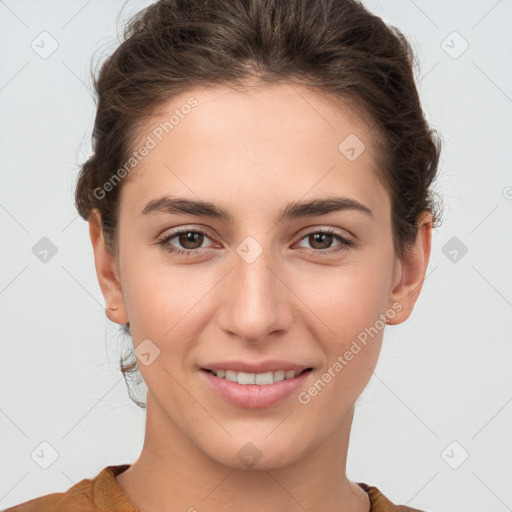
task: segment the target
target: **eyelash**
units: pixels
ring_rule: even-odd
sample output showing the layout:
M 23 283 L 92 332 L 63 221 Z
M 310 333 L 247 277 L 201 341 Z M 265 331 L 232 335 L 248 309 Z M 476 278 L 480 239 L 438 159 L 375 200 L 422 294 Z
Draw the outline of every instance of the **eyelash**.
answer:
M 330 256 L 337 253 L 347 251 L 352 247 L 355 246 L 355 242 L 338 234 L 331 228 L 326 228 L 309 232 L 301 238 L 299 242 L 311 235 L 318 234 L 322 234 L 333 235 L 340 243 L 335 250 L 306 249 L 306 251 L 322 256 Z M 191 256 L 202 250 L 200 249 L 176 249 L 169 244 L 169 241 L 182 234 L 193 233 L 201 234 L 211 238 L 207 232 L 203 230 L 194 228 L 196 229 L 183 229 L 174 232 L 158 240 L 158 244 L 161 245 L 163 250 L 176 256 Z

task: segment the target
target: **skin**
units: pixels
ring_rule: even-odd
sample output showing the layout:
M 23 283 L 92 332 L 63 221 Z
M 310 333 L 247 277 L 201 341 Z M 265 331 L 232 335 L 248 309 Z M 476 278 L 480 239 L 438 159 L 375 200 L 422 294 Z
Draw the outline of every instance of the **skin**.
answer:
M 365 125 L 305 88 L 287 85 L 264 86 L 241 92 L 225 87 L 192 90 L 170 100 L 160 116 L 148 122 L 140 140 L 193 96 L 199 103 L 133 170 L 121 188 L 118 231 L 120 252 L 114 256 L 106 247 L 96 211 L 89 220 L 96 270 L 110 320 L 120 324 L 130 322 L 134 348 L 148 337 L 161 353 L 148 365 L 138 364 L 148 389 L 145 441 L 139 459 L 116 479 L 125 495 L 140 511 L 177 510 L 219 511 L 223 510 L 254 511 L 254 507 L 271 512 L 300 511 L 369 511 L 369 496 L 346 476 L 346 460 L 355 402 L 367 384 L 378 361 L 384 329 L 380 330 L 307 405 L 299 402 L 295 394 L 273 407 L 252 410 L 228 404 L 206 387 L 198 369 L 207 362 L 229 359 L 259 360 L 280 359 L 315 366 L 302 389 L 307 390 L 346 352 L 358 335 L 391 309 L 395 314 L 387 324 L 398 324 L 408 319 L 421 290 L 430 254 L 432 218 L 426 211 L 419 223 L 418 237 L 411 253 L 402 260 L 393 252 L 390 198 L 374 174 L 377 160 Z M 202 216 L 159 214 L 140 216 L 145 204 L 166 194 L 210 201 L 230 211 L 234 223 Z M 352 210 L 332 212 L 326 215 L 276 222 L 277 214 L 290 202 L 336 195 L 353 198 L 370 208 L 374 217 Z M 156 242 L 177 227 L 205 228 L 213 234 L 193 242 L 182 236 L 167 242 L 173 248 L 197 252 L 190 256 L 174 256 Z M 350 162 L 337 148 L 349 134 L 354 134 L 367 145 L 361 156 Z M 235 250 L 248 235 L 255 238 L 263 251 L 256 260 L 248 264 Z M 323 240 L 308 236 L 328 227 L 359 244 L 344 251 L 332 252 L 341 243 L 334 237 Z M 247 468 L 236 454 L 250 441 L 262 455 L 253 468 Z

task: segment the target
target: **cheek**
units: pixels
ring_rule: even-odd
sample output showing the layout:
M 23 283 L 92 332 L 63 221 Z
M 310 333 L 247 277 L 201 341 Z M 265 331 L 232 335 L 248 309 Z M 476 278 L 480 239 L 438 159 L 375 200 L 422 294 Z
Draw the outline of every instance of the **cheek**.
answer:
M 302 403 L 309 403 L 318 411 L 331 411 L 332 417 L 319 427 L 327 431 L 338 421 L 340 416 L 349 406 L 355 402 L 368 383 L 378 360 L 386 321 L 379 316 L 385 312 L 387 279 L 383 268 L 376 265 L 373 268 L 355 265 L 339 271 L 336 279 L 329 280 L 324 286 L 314 288 L 310 282 L 311 301 L 306 303 L 316 315 L 308 317 L 308 327 L 316 326 L 315 338 L 322 346 L 325 356 L 325 367 L 321 369 L 312 387 L 307 390 Z M 308 293 L 303 287 L 302 293 Z
M 374 261 L 362 262 L 351 261 L 336 268 L 331 267 L 318 270 L 314 273 L 303 272 L 294 284 L 298 295 L 302 298 L 312 314 L 318 317 L 316 323 L 325 323 L 325 333 L 339 340 L 345 340 L 366 327 L 374 324 L 380 313 L 384 312 L 387 306 L 390 272 L 387 262 L 378 259 Z
M 205 310 L 208 305 L 211 291 L 219 277 L 207 272 L 200 272 L 192 265 L 188 267 L 180 267 L 158 263 L 150 263 L 143 258 L 130 257 L 125 267 L 126 275 L 126 286 L 123 286 L 131 329 L 135 342 L 147 338 L 151 339 L 163 353 L 176 353 L 191 345 L 198 338 L 197 334 L 203 326 L 201 322 L 207 322 Z
M 318 406 L 327 407 L 334 402 L 341 410 L 357 398 L 368 382 L 379 357 L 385 324 L 380 315 L 386 311 L 389 274 L 389 263 L 385 258 L 369 254 L 357 261 L 351 260 L 344 267 L 323 269 L 323 276 L 304 273 L 307 277 L 301 280 L 297 294 L 308 299 L 304 301 L 308 307 L 304 309 L 306 327 L 310 330 L 314 330 L 314 337 L 321 346 L 325 356 L 325 366 L 320 377 L 328 389 L 317 402 Z M 322 389 L 322 381 L 318 387 Z
M 125 252 L 130 255 L 125 258 L 123 268 L 124 282 L 123 289 L 131 325 L 138 325 L 154 332 L 156 328 L 160 328 L 160 335 L 172 326 L 173 317 L 179 314 L 187 293 L 187 288 L 183 288 L 184 283 L 180 282 L 178 272 L 172 272 L 171 266 L 163 264 L 160 260 L 155 261 L 154 252 L 160 258 L 160 248 L 153 247 L 142 250 L 131 249 L 127 242 Z M 167 315 L 167 325 L 162 324 Z

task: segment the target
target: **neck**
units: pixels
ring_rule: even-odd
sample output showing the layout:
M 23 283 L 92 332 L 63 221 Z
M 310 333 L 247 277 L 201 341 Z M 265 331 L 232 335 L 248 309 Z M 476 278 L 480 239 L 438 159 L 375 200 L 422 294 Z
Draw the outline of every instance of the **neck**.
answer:
M 117 480 L 123 492 L 136 508 L 145 512 L 155 512 L 163 509 L 199 511 L 237 510 L 241 512 L 249 512 L 256 508 L 270 512 L 286 512 L 294 510 L 307 510 L 311 512 L 368 512 L 370 508 L 368 495 L 356 484 L 346 478 L 346 462 L 350 432 L 353 416 L 353 407 L 346 413 L 337 429 L 319 445 L 314 447 L 301 458 L 284 466 L 261 469 L 241 469 L 221 464 L 200 450 L 164 412 L 148 390 L 145 441 L 139 458 L 129 469 L 117 476 Z

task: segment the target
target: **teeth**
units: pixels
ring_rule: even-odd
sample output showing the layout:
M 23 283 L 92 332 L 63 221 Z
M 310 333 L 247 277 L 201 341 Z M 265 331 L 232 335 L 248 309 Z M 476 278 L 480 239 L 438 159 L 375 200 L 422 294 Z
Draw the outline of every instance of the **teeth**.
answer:
M 301 373 L 301 371 L 289 370 L 288 371 L 282 370 L 278 370 L 274 372 L 269 372 L 254 374 L 255 373 L 238 372 L 231 370 L 210 370 L 212 374 L 220 378 L 224 378 L 232 382 L 236 382 L 240 384 L 247 384 L 266 385 L 281 381 L 286 379 L 290 379 Z

